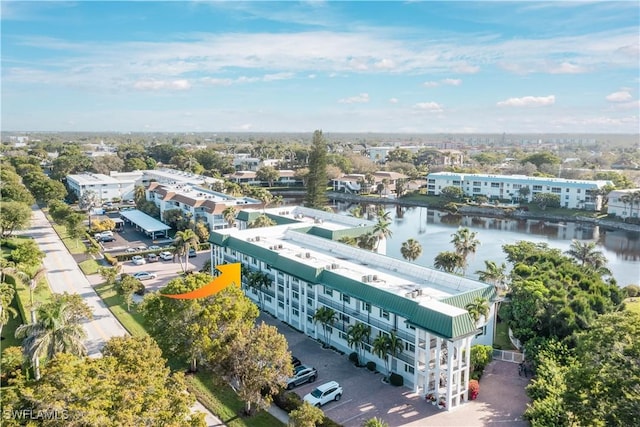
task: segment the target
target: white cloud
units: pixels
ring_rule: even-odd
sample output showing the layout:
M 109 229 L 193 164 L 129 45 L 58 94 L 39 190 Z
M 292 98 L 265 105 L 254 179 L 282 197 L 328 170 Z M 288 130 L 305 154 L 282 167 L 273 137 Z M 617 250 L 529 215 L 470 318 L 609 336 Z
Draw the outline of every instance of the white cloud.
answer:
M 527 96 L 519 98 L 510 98 L 506 100 L 498 102 L 496 106 L 503 107 L 534 107 L 554 105 L 555 101 L 555 95 L 548 95 L 550 96 L 543 97 Z
M 309 74 L 308 77 L 310 79 L 314 79 L 316 78 L 316 74 Z
M 387 101 L 392 104 L 396 104 L 400 101 L 396 98 L 391 98 Z
M 430 88 L 439 86 L 439 83 L 435 81 L 427 81 L 423 83 L 423 86 L 426 87 Z
M 283 80 L 290 79 L 294 77 L 294 73 L 290 72 L 279 72 L 281 73 L 267 74 L 263 77 L 263 81 L 267 82 L 272 81 Z
M 452 70 L 457 73 L 464 74 L 473 74 L 477 73 L 480 69 L 480 67 L 478 66 L 471 65 L 467 63 L 461 63 L 453 66 Z
M 191 85 L 189 81 L 185 79 L 179 79 L 177 80 L 139 80 L 134 83 L 133 88 L 140 90 L 160 90 L 164 89 L 175 90 L 187 90 L 191 88 Z
M 456 79 L 449 78 L 441 80 L 443 81 L 441 82 L 446 85 L 458 86 L 462 84 L 462 80 L 460 79 Z
M 395 68 L 395 64 L 394 61 L 385 58 L 378 62 L 374 64 L 374 67 L 378 69 L 389 70 Z
M 360 93 L 359 95 L 346 98 L 344 98 L 337 101 L 340 103 L 350 104 L 355 103 L 365 103 L 369 102 L 369 97 L 368 93 Z
M 568 62 L 564 62 L 559 65 L 556 65 L 549 67 L 548 72 L 552 74 L 578 74 L 587 72 L 587 68 L 579 65 L 573 64 Z
M 414 105 L 414 108 L 421 110 L 424 110 L 430 112 L 442 112 L 443 110 L 442 106 L 439 104 L 435 102 L 421 102 Z
M 622 90 L 624 91 L 620 91 L 614 92 L 606 96 L 606 100 L 610 102 L 623 102 L 628 101 L 632 99 L 632 96 L 630 92 L 626 90 Z

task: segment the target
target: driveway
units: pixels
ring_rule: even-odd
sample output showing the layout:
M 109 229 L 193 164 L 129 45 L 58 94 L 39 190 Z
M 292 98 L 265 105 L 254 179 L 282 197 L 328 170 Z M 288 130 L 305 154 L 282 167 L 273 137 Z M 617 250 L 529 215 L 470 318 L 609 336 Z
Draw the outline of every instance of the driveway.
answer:
M 301 385 L 292 390 L 302 397 L 319 385 L 332 380 L 338 381 L 345 391 L 340 402 L 330 402 L 322 408 L 327 416 L 346 427 L 359 427 L 367 420 L 375 416 L 383 419 L 393 427 L 456 426 L 463 427 L 497 425 L 508 427 L 528 426 L 528 422 L 522 420 L 521 416 L 525 409 L 528 401 L 524 389 L 529 380 L 518 376 L 517 364 L 508 362 L 494 361 L 486 369 L 480 384 L 480 393 L 477 400 L 468 402 L 450 412 L 438 409 L 406 388 L 392 386 L 381 382 L 383 374 L 370 372 L 367 368 L 358 368 L 348 361 L 348 355 L 342 355 L 332 350 L 324 349 L 319 343 L 269 315 L 263 313 L 259 318 L 267 323 L 276 326 L 287 339 L 290 351 L 305 364 L 314 367 L 318 370 L 318 377 L 314 383 Z M 377 370 L 384 371 L 384 366 L 378 366 Z
M 155 262 L 142 265 L 135 265 L 130 261 L 122 262 L 122 273 L 131 274 L 143 271 L 154 273 L 158 276 L 154 279 L 146 280 L 142 282 L 148 292 L 153 292 L 163 288 L 170 280 L 179 276 L 183 271 L 179 261 L 176 258 L 175 262 L 168 260 L 166 261 L 162 260 Z M 199 271 L 210 258 L 210 251 L 199 251 L 196 257 L 188 258 L 189 263 L 187 269 L 193 271 Z
M 76 263 L 40 209 L 34 206 L 33 211 L 31 226 L 25 234 L 33 237 L 40 248 L 45 254 L 43 264 L 47 271 L 46 275 L 52 292 L 57 293 L 75 293 L 80 294 L 93 312 L 93 319 L 82 324 L 87 334 L 86 346 L 90 357 L 101 357 L 101 350 L 109 339 L 116 336 L 124 336 L 129 334 L 104 304 Z M 204 413 L 207 426 L 220 426 L 224 424 L 197 401 L 192 409 Z

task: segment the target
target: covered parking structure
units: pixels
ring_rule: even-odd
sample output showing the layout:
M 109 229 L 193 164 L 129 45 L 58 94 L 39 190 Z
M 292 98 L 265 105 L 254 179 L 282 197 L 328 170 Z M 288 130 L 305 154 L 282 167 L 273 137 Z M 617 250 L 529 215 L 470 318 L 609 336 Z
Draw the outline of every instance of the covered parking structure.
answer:
M 171 227 L 139 210 L 128 210 L 120 213 L 121 218 L 126 222 L 134 225 L 136 229 L 143 232 L 154 239 L 158 236 L 168 237 L 167 232 Z

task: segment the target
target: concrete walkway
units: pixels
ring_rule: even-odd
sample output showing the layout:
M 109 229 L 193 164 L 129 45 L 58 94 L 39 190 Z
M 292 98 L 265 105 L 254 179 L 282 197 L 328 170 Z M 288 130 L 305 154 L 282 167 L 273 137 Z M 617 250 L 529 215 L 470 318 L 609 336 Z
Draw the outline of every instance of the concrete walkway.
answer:
M 125 336 L 129 334 L 102 301 L 93 288 L 45 216 L 39 208 L 34 206 L 31 226 L 24 234 L 32 237 L 45 254 L 43 265 L 47 271 L 46 275 L 52 292 L 57 293 L 75 293 L 81 295 L 92 311 L 94 316 L 92 320 L 84 322 L 83 326 L 87 333 L 86 346 L 90 357 L 101 357 L 101 350 L 110 338 L 118 336 Z M 222 422 L 197 401 L 192 410 L 204 413 L 207 426 L 225 426 Z

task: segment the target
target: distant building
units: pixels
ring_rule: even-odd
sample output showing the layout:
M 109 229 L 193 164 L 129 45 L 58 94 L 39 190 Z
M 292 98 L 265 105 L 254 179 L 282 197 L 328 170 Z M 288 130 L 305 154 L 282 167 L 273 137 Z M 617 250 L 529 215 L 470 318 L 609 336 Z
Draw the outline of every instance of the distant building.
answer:
M 237 171 L 224 177 L 230 181 L 239 184 L 243 184 L 259 186 L 267 186 L 270 184 L 266 181 L 264 181 L 257 178 L 257 171 L 243 170 L 241 171 Z M 304 184 L 301 179 L 296 177 L 293 170 L 282 169 L 278 171 L 279 175 L 278 179 L 274 181 L 274 186 L 296 186 Z
M 171 185 L 152 182 L 146 191 L 147 200 L 154 202 L 160 210 L 160 217 L 164 219 L 164 212 L 173 209 L 180 209 L 183 213 L 188 215 L 196 221 L 206 222 L 210 230 L 225 228 L 229 225 L 223 215 L 223 211 L 229 206 L 233 206 L 238 209 L 250 207 L 258 208 L 262 206 L 261 201 L 247 197 L 234 197 L 198 186 L 186 184 Z
M 598 191 L 606 185 L 612 185 L 611 181 L 596 181 L 553 178 L 533 177 L 518 175 L 469 174 L 446 172 L 428 173 L 427 180 L 427 193 L 431 195 L 440 195 L 442 189 L 453 186 L 462 189 L 464 194 L 469 197 L 483 196 L 487 198 L 515 202 L 522 200 L 530 203 L 537 193 L 550 193 L 559 195 L 561 206 L 565 208 L 589 210 L 593 211 L 600 210 L 602 206 L 602 197 Z M 522 196 L 521 188 L 528 188 L 528 195 Z
M 613 190 L 608 195 L 608 203 L 607 214 L 615 216 L 623 219 L 630 218 L 640 218 L 640 188 L 634 189 Z
M 261 159 L 256 157 L 252 157 L 248 154 L 244 153 L 234 155 L 233 164 L 234 168 L 239 171 L 256 171 L 262 167 L 266 166 L 277 167 L 280 162 L 282 162 L 282 159 Z
M 314 339 L 324 340 L 323 325 L 314 320 L 314 315 L 320 308 L 329 308 L 335 312 L 335 322 L 327 326 L 328 344 L 347 354 L 355 350 L 348 345 L 348 328 L 360 322 L 371 329 L 364 345 L 364 361 L 374 361 L 378 367 L 386 363 L 373 352 L 372 345 L 376 337 L 393 333 L 401 340 L 401 351 L 389 359 L 391 370 L 403 377 L 405 386 L 422 396 L 432 393 L 446 400 L 446 409 L 453 409 L 468 400 L 468 385 L 470 377 L 470 349 L 472 344 L 492 344 L 495 315 L 494 287 L 474 280 L 419 266 L 415 264 L 357 248 L 338 242 L 343 237 L 356 237 L 374 230 L 375 222 L 301 207 L 266 209 L 266 214 L 276 222 L 275 226 L 250 229 L 246 227 L 252 216 L 262 215 L 262 211 L 241 211 L 238 215 L 238 228 L 213 231 L 210 236 L 212 269 L 219 264 L 240 262 L 250 270 L 260 271 L 268 276 L 270 284 L 265 288 L 251 287 L 243 275 L 243 288 L 246 294 L 266 311 Z M 478 297 L 487 299 L 491 312 L 476 323 L 464 307 Z

